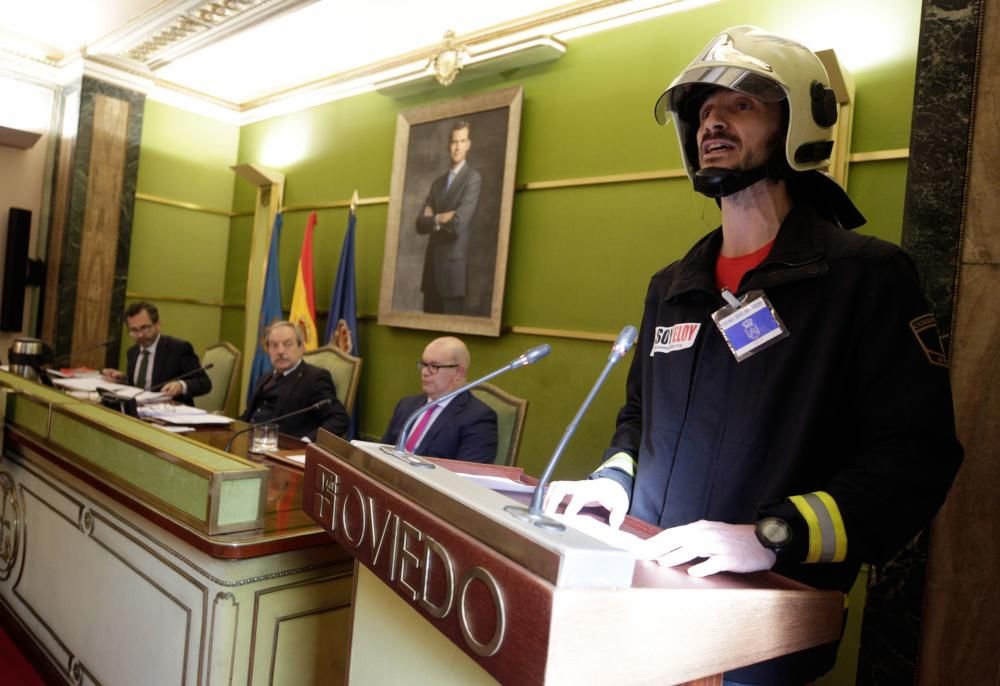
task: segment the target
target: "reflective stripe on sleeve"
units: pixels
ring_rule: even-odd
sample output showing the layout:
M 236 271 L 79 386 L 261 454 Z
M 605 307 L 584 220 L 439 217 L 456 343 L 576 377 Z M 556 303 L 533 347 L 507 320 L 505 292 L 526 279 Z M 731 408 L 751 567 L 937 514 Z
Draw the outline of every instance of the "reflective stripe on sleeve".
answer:
M 624 452 L 617 453 L 601 464 L 597 471 L 609 468 L 615 468 L 625 473 L 634 479 L 635 475 L 636 461 L 628 454 Z
M 841 562 L 846 558 L 847 546 L 846 532 L 839 509 L 834 499 L 827 492 L 819 491 L 803 495 L 791 496 L 789 499 L 797 509 L 807 524 L 809 537 L 806 563 L 831 562 Z

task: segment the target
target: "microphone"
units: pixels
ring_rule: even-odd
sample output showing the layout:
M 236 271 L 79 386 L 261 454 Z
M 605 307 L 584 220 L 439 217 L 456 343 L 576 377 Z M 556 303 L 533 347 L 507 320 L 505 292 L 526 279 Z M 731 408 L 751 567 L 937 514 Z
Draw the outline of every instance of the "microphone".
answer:
M 405 449 L 405 443 L 408 437 L 412 426 L 423 413 L 436 406 L 505 372 L 535 363 L 552 352 L 549 344 L 542 344 L 527 351 L 511 362 L 504 366 L 437 399 L 423 405 L 410 415 L 405 424 L 394 447 L 383 446 L 382 451 L 404 460 L 412 465 L 428 468 L 434 468 L 434 464 L 416 457 Z
M 233 433 L 230 437 L 224 448 L 224 452 L 229 452 L 233 442 L 236 437 L 257 427 L 266 424 L 277 423 L 285 419 L 320 409 L 332 403 L 332 399 L 326 398 L 301 409 L 284 414 L 269 420 L 253 423 L 244 428 Z
M 576 414 L 565 431 L 537 484 L 529 508 L 518 505 L 509 505 L 503 509 L 519 519 L 532 522 L 535 526 L 555 531 L 563 531 L 566 527 L 561 523 L 544 515 L 542 511 L 543 495 L 553 471 L 570 439 L 574 434 L 579 423 L 614 365 L 621 360 L 634 345 L 638 336 L 638 331 L 633 325 L 627 325 L 621 331 L 615 340 L 607 361 L 598 378 Z
M 154 391 L 160 390 L 166 384 L 185 379 L 198 374 L 214 367 L 214 363 L 208 363 L 196 369 L 186 372 L 171 379 L 152 386 L 149 390 Z

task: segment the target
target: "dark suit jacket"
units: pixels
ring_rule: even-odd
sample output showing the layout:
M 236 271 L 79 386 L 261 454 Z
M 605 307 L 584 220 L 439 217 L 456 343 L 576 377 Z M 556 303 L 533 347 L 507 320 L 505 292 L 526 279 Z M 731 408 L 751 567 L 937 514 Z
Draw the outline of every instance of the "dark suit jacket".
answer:
M 339 436 L 343 436 L 349 428 L 350 422 L 349 415 L 337 397 L 335 386 L 328 370 L 310 365 L 304 361 L 291 373 L 280 377 L 270 385 L 273 375 L 269 374 L 258 382 L 251 402 L 241 420 L 256 423 L 265 422 L 275 417 L 302 409 L 325 399 L 331 399 L 331 403 L 321 408 L 282 420 L 278 424 L 281 433 L 298 438 L 305 436 L 315 441 L 318 428 L 322 427 Z
M 455 459 L 483 463 L 493 463 L 497 449 L 497 415 L 492 409 L 466 391 L 448 403 L 421 439 L 414 452 L 422 456 Z M 404 397 L 396 406 L 389 426 L 382 439 L 382 443 L 395 444 L 406 420 L 417 408 L 425 403 L 427 398 L 423 395 Z M 419 424 L 419 418 L 413 427 Z
M 434 180 L 416 223 L 416 233 L 430 235 L 425 258 L 422 282 L 422 292 L 436 292 L 443 297 L 465 297 L 467 284 L 467 262 L 473 216 L 478 205 L 481 186 L 481 174 L 466 162 L 447 189 L 448 172 Z M 436 230 L 433 218 L 423 216 L 423 207 L 430 207 L 435 214 L 455 210 L 455 216 Z
M 151 378 L 153 387 L 175 379 L 183 374 L 199 369 L 202 365 L 191 344 L 184 340 L 161 334 L 156 346 L 156 353 L 153 360 L 153 368 Z M 176 401 L 193 406 L 193 398 L 208 393 L 213 385 L 204 370 L 183 379 L 187 388 L 187 394 L 176 397 Z M 127 350 L 127 379 L 129 384 L 133 384 L 139 353 L 139 345 L 134 345 Z

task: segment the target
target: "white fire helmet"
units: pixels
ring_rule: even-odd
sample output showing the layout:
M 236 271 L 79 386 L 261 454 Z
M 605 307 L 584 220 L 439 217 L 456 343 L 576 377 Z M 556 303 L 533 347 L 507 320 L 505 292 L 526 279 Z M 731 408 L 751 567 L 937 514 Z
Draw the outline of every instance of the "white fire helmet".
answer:
M 818 170 L 828 166 L 833 144 L 833 127 L 837 119 L 837 103 L 826 70 L 817 56 L 803 45 L 752 26 L 736 26 L 721 32 L 708 45 L 666 89 L 656 103 L 654 113 L 659 124 L 665 124 L 672 112 L 686 169 L 692 180 L 699 167 L 695 140 L 699 125 L 698 110 L 705 95 L 712 89 L 718 87 L 734 90 L 768 102 L 786 101 L 788 119 L 784 156 L 789 167 L 795 171 Z

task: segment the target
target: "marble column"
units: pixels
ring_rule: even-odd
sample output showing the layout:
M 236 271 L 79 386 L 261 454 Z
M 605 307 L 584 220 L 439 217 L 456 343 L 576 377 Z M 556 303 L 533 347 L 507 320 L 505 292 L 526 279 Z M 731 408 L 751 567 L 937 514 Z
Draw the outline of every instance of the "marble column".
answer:
M 906 197 L 904 207 L 903 246 L 917 263 L 931 308 L 936 315 L 945 349 L 951 349 L 959 255 L 968 178 L 969 151 L 978 58 L 979 34 L 983 8 L 982 0 L 925 0 L 922 9 Z M 913 684 L 916 680 L 928 563 L 928 536 L 925 532 L 892 561 L 872 571 L 864 615 L 857 684 Z
M 58 277 L 49 282 L 50 294 L 47 298 L 44 333 L 47 340 L 53 341 L 57 356 L 72 356 L 72 364 L 98 368 L 117 365 L 125 295 L 144 103 L 144 94 L 84 76 L 79 93 L 79 108 L 75 147 L 62 146 L 60 168 L 66 177 L 58 180 L 55 205 L 62 203 L 63 225 L 54 228 L 50 243 L 50 269 L 57 270 Z M 108 339 L 114 340 L 105 348 L 87 350 Z

